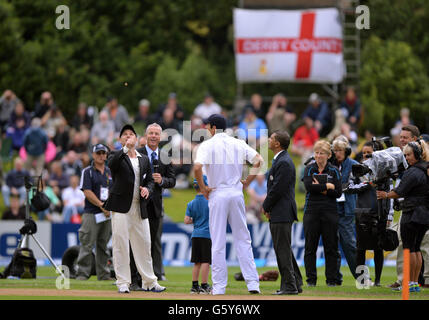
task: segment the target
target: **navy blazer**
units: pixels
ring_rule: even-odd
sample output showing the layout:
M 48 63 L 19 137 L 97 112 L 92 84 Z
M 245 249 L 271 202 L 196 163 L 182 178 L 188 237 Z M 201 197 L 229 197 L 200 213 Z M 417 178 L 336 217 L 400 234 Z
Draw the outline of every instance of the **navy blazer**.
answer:
M 111 171 L 113 184 L 109 192 L 109 196 L 107 200 L 104 204 L 104 208 L 110 211 L 122 213 L 128 213 L 131 207 L 133 195 L 135 177 L 131 162 L 128 156 L 122 150 L 110 152 L 108 159 L 108 166 Z M 153 194 L 154 184 L 151 169 L 148 157 L 145 154 L 140 157 L 137 157 L 139 161 L 140 173 L 140 186 L 148 188 L 150 194 Z M 148 218 L 148 213 L 146 207 L 148 201 L 140 196 L 140 211 L 142 219 Z
M 264 211 L 270 214 L 270 222 L 273 223 L 298 221 L 297 214 L 297 210 L 295 198 L 295 191 L 296 173 L 294 163 L 286 150 L 283 150 L 277 157 L 272 167 L 269 172 L 267 182 L 267 195 L 263 205 Z

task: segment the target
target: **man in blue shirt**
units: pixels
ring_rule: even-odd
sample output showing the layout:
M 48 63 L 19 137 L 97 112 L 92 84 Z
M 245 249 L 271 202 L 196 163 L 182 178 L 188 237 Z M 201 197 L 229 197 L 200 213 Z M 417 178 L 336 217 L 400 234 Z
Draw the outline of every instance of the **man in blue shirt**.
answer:
M 80 184 L 80 189 L 84 192 L 85 198 L 85 203 L 84 212 L 82 216 L 82 224 L 79 230 L 79 238 L 81 245 L 77 262 L 78 267 L 76 280 L 86 280 L 91 276 L 92 262 L 92 249 L 96 244 L 96 254 L 95 258 L 96 266 L 96 272 L 98 280 L 112 280 L 107 263 L 109 257 L 107 249 L 107 244 L 111 237 L 112 233 L 110 217 L 110 212 L 106 210 L 102 207 L 108 196 L 109 192 L 109 188 L 112 184 L 111 170 L 105 164 L 108 152 L 108 148 L 104 145 L 100 143 L 93 147 L 93 164 L 83 169 Z
M 192 242 L 192 251 L 191 262 L 194 263 L 192 274 L 193 281 L 192 282 L 191 294 L 197 293 L 206 294 L 211 293 L 211 288 L 208 284 L 208 279 L 211 261 L 211 243 L 209 227 L 209 208 L 208 201 L 201 192 L 201 190 L 195 178 L 193 185 L 197 192 L 195 199 L 188 203 L 184 222 L 187 224 L 194 224 L 194 229 L 191 236 Z M 201 288 L 198 283 L 199 274 L 201 270 Z M 206 176 L 203 176 L 204 184 L 208 185 Z

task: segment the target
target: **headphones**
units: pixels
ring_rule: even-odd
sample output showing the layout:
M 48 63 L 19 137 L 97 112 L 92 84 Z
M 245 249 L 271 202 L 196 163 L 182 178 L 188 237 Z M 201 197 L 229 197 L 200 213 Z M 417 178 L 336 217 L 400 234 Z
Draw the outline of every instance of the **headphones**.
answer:
M 418 161 L 420 161 L 422 158 L 422 149 L 421 144 L 419 140 L 415 141 L 417 142 L 409 142 L 408 145 L 413 151 L 415 159 Z M 419 146 L 420 144 L 420 148 Z

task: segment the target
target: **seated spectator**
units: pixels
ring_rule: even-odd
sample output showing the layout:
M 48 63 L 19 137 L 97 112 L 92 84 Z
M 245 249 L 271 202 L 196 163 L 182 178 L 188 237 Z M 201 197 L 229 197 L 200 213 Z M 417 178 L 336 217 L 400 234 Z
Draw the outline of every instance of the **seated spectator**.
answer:
M 53 189 L 56 195 L 59 196 L 61 195 L 62 191 L 70 185 L 70 180 L 69 176 L 64 173 L 62 167 L 61 162 L 57 160 L 58 161 L 53 161 L 51 164 L 51 174 L 50 174 L 48 183 Z
M 91 130 L 90 137 L 92 146 L 100 143 L 107 145 L 112 145 L 115 134 L 115 125 L 113 121 L 109 120 L 109 116 L 108 112 L 104 110 L 100 112 L 99 117 L 99 121 L 95 123 Z
M 194 111 L 194 114 L 204 120 L 213 114 L 220 114 L 222 110 L 221 106 L 215 102 L 213 97 L 211 94 L 207 93 L 204 98 L 203 102 L 196 107 Z
M 140 126 L 143 133 L 145 131 L 147 126 L 152 123 L 153 123 L 153 118 L 150 114 L 150 104 L 149 100 L 145 99 L 141 99 L 143 100 L 140 100 L 139 105 L 138 112 L 134 119 L 134 126 Z
M 53 98 L 52 93 L 48 91 L 46 91 L 41 94 L 40 101 L 36 103 L 34 111 L 33 118 L 43 118 L 44 115 L 51 109 L 56 109 L 56 105 Z
M 340 107 L 344 114 L 347 123 L 351 125 L 356 130 L 359 123 L 361 115 L 361 105 L 359 100 L 356 95 L 354 88 L 350 87 L 348 87 L 344 101 L 343 100 L 340 106 Z
M 311 118 L 314 122 L 314 125 L 320 136 L 328 130 L 331 123 L 331 114 L 327 103 L 321 100 L 321 99 L 317 93 L 312 93 L 309 98 L 309 104 L 302 115 L 302 119 L 305 119 L 307 117 Z
M 84 210 L 85 200 L 85 196 L 80 188 L 79 183 L 80 178 L 76 175 L 72 175 L 70 178 L 70 186 L 66 188 L 62 191 L 63 211 L 63 219 L 64 223 L 70 223 L 72 220 L 72 216 L 78 214 L 82 215 Z
M 71 150 L 75 151 L 80 157 L 80 154 L 85 153 L 88 151 L 88 146 L 86 142 L 84 141 L 84 137 L 82 132 L 75 132 L 72 138 L 71 144 L 69 145 L 68 150 Z
M 103 111 L 107 111 L 110 120 L 113 121 L 115 128 L 115 133 L 119 133 L 122 127 L 126 124 L 130 122 L 129 116 L 127 111 L 125 107 L 124 106 L 119 104 L 117 99 L 113 97 L 109 97 L 107 100 L 106 106 L 101 110 Z
M 162 128 L 162 130 L 171 129 L 173 129 L 177 131 L 177 132 L 181 132 L 180 131 L 179 125 L 177 121 L 174 117 L 174 113 L 173 109 L 167 108 L 165 108 L 162 117 L 158 122 L 158 123 Z
M 61 164 L 63 168 L 63 172 L 70 177 L 73 175 L 76 175 L 80 177 L 83 167 L 82 162 L 77 155 L 73 150 L 69 150 L 66 154 L 61 160 Z
M 24 136 L 26 131 L 30 126 L 31 122 L 30 118 L 30 114 L 26 111 L 22 102 L 18 102 L 15 106 L 15 110 L 11 113 L 9 121 L 7 125 L 6 136 L 12 138 L 12 146 L 14 150 L 18 151 L 23 145 Z
M 267 127 L 265 123 L 261 118 L 257 118 L 255 111 L 252 106 L 248 106 L 250 107 L 246 107 L 245 113 L 245 117 L 238 127 L 239 131 L 239 137 L 247 140 L 250 145 L 258 147 L 266 142 L 268 138 L 268 132 Z
M 41 125 L 47 134 L 49 138 L 53 139 L 53 137 L 55 137 L 58 127 L 67 125 L 67 122 L 62 113 L 56 105 L 53 105 L 49 110 L 45 112 L 44 116 L 41 119 Z
M 313 150 L 314 144 L 319 140 L 319 132 L 315 129 L 313 120 L 309 117 L 304 118 L 304 119 L 304 125 L 300 126 L 295 132 L 292 138 L 291 152 L 292 154 L 300 156 L 303 164 L 307 159 L 311 157 Z
M 175 120 L 179 121 L 180 122 L 184 120 L 185 118 L 185 114 L 184 110 L 177 100 L 177 94 L 173 92 L 172 92 L 168 94 L 168 99 L 167 103 L 161 104 L 158 108 L 155 115 L 155 121 L 159 121 L 162 117 L 164 110 L 168 108 L 173 110 Z
M 248 207 L 246 211 L 247 219 L 249 223 L 253 223 L 262 221 L 262 205 L 266 197 L 267 193 L 267 181 L 265 175 L 261 174 L 258 174 L 255 179 L 249 186 L 246 190 L 248 194 L 249 198 L 249 203 Z
M 82 102 L 80 103 L 79 103 L 77 112 L 72 121 L 72 128 L 76 130 L 76 131 L 80 131 L 83 127 L 89 130 L 92 128 L 93 122 L 93 117 L 89 115 L 86 103 Z
M 264 119 L 265 113 L 263 109 L 263 100 L 261 95 L 257 93 L 253 93 L 250 100 L 250 103 L 246 105 L 243 111 L 241 118 L 241 121 L 245 116 L 245 114 L 246 108 L 250 107 L 254 107 L 253 108 L 257 117 L 263 119 Z
M 25 206 L 23 206 L 20 202 L 20 198 L 19 194 L 15 193 L 11 193 L 10 196 L 9 201 L 8 201 L 10 205 L 7 207 L 10 207 L 3 212 L 2 220 L 24 220 L 26 217 L 26 213 Z
M 67 151 L 70 143 L 70 131 L 66 121 L 65 122 L 65 118 L 61 125 L 57 127 L 56 133 L 52 140 L 56 147 L 56 159 L 61 159 Z
M 13 91 L 9 89 L 5 90 L 0 98 L 0 133 L 2 133 L 10 119 L 11 116 L 15 108 L 19 101 L 19 100 Z
M 14 168 L 7 173 L 5 180 L 5 184 L 2 185 L 2 193 L 4 201 L 5 206 L 8 207 L 10 206 L 9 199 L 12 194 L 19 194 L 20 204 L 21 205 L 25 204 L 26 200 L 26 191 L 24 178 L 27 177 L 29 178 L 30 176 L 29 172 L 23 168 L 25 164 L 21 158 L 17 157 L 14 161 Z
M 44 130 L 40 126 L 42 121 L 38 118 L 33 118 L 31 123 L 31 127 L 25 132 L 23 144 L 27 157 L 24 164 L 24 168 L 30 172 L 34 171 L 34 175 L 40 175 L 44 167 L 45 159 L 45 152 L 47 148 L 49 139 Z
M 266 120 L 269 127 L 270 133 L 277 131 L 286 131 L 290 132 L 291 130 L 290 126 L 296 119 L 296 114 L 295 114 L 292 106 L 288 104 L 287 98 L 283 94 L 279 93 L 274 96 L 266 116 Z

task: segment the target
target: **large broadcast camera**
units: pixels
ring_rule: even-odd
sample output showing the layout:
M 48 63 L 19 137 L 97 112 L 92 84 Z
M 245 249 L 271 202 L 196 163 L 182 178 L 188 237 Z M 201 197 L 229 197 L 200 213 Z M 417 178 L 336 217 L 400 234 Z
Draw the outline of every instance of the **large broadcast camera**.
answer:
M 390 179 L 396 179 L 401 173 L 407 169 L 408 165 L 400 147 L 393 147 L 389 137 L 386 137 L 378 139 L 374 138 L 373 139 L 374 151 L 370 157 L 361 164 L 352 165 L 352 170 L 353 176 L 359 178 L 366 175 L 369 181 L 378 186 L 379 185 Z M 377 150 L 376 143 L 377 142 L 386 145 L 387 149 L 381 150 Z

